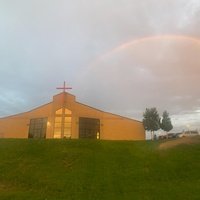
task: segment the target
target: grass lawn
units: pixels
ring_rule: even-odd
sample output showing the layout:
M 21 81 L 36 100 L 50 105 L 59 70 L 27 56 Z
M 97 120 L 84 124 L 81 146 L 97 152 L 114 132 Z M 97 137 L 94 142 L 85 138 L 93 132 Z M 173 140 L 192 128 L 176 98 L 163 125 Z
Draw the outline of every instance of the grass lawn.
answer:
M 168 149 L 159 150 L 159 142 L 143 141 L 139 142 L 125 141 L 107 141 L 85 140 L 42 140 L 10 139 L 0 139 L 0 200 L 98 200 L 160 200 L 200 200 L 200 144 L 181 145 Z

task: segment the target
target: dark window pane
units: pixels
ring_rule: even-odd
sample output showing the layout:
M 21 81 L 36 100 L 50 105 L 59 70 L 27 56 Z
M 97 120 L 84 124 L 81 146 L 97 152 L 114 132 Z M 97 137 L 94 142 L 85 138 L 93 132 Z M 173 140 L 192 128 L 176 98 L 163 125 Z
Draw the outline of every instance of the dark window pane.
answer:
M 100 121 L 99 119 L 91 118 L 86 118 L 80 117 L 79 120 L 79 138 L 90 138 L 97 139 L 97 135 L 99 140 L 100 126 Z
M 36 119 L 32 119 L 30 120 L 29 133 L 29 138 L 45 138 L 46 136 L 47 120 L 47 118 L 34 118 Z

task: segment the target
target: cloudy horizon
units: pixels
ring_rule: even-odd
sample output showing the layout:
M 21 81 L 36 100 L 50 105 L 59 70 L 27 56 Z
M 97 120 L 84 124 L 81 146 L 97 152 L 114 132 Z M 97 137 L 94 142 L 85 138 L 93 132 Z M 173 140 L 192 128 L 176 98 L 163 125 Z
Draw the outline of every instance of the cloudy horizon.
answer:
M 118 0 L 103 0 L 98 2 L 90 0 L 83 1 L 79 0 L 71 1 L 61 0 L 57 1 L 51 0 L 33 0 L 27 1 L 1 0 L 0 5 L 0 97 L 0 117 L 23 112 L 51 101 L 52 96 L 57 93 L 56 87 L 62 85 L 64 79 L 74 89 L 69 92 L 76 96 L 78 101 L 100 109 L 133 118 L 142 121 L 142 115 L 147 107 L 156 107 L 161 115 L 164 110 L 168 111 L 172 119 L 175 131 L 180 131 L 184 129 L 200 129 L 200 92 L 198 86 L 200 82 L 200 30 L 199 26 L 200 18 L 200 2 L 196 0 L 160 0 L 128 0 L 124 1 Z

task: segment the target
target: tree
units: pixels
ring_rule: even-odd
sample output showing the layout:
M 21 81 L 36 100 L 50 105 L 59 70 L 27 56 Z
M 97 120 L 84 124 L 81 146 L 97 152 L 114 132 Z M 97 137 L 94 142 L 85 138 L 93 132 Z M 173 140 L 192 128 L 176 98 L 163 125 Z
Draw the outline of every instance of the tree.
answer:
M 145 130 L 150 131 L 151 131 L 151 138 L 153 141 L 154 135 L 154 131 L 156 131 L 160 129 L 160 118 L 156 108 L 155 107 L 153 108 L 146 108 L 146 110 L 143 114 L 143 123 Z
M 173 124 L 172 126 L 171 120 L 167 111 L 164 111 L 162 117 L 162 119 L 160 123 L 160 128 L 165 131 L 168 132 L 173 129 Z

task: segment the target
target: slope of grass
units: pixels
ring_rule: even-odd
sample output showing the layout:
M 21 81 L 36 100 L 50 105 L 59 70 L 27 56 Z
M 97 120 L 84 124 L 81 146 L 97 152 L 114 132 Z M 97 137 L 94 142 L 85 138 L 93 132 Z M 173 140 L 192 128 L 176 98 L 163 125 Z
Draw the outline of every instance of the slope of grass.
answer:
M 26 140 L 0 139 L 0 199 L 3 200 L 62 200 L 124 200 L 149 200 L 156 199 L 169 200 L 174 199 L 187 200 L 200 199 L 200 144 L 186 145 L 182 145 L 171 149 L 163 150 L 158 149 L 159 142 L 102 141 L 86 140 Z

